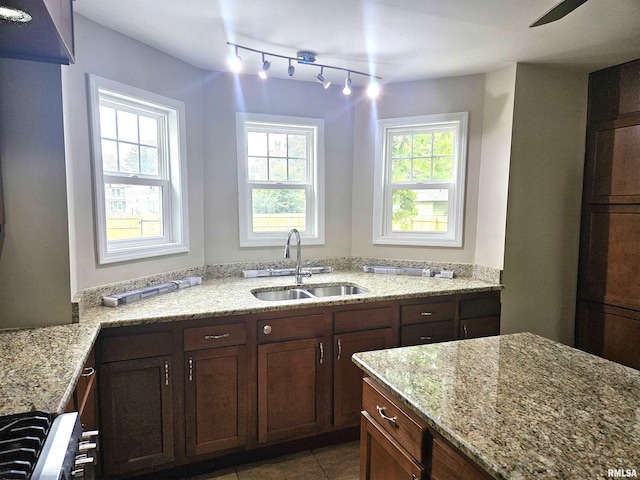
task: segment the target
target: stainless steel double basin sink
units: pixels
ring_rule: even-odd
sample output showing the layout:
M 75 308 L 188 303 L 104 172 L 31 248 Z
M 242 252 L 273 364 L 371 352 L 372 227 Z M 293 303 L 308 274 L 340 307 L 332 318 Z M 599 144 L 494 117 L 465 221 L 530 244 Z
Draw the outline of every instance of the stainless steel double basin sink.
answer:
M 365 289 L 354 285 L 345 284 L 341 285 L 281 287 L 276 289 L 260 290 L 251 291 L 253 295 L 260 300 L 267 301 L 276 301 L 295 300 L 319 298 L 334 296 L 354 295 L 369 292 Z

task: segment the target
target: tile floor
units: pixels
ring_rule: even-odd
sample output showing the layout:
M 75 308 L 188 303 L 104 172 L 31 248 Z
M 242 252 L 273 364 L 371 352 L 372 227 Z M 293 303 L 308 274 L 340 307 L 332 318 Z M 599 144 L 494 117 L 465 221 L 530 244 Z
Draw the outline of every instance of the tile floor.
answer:
M 193 477 L 183 480 L 359 480 L 359 443 L 355 441 L 279 457 Z

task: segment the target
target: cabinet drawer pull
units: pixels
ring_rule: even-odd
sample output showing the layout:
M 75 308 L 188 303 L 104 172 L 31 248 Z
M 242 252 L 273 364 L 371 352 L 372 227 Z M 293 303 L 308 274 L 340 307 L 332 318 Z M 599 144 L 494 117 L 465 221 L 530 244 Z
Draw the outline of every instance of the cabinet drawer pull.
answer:
M 432 316 L 433 314 L 433 312 L 421 312 L 420 315 L 423 316 Z
M 319 363 L 321 364 L 323 363 L 324 355 L 324 351 L 323 342 L 320 342 L 319 344 L 320 356 Z
M 266 335 L 270 334 L 272 330 L 272 327 L 269 325 L 265 325 L 263 328 L 263 333 Z
M 337 341 L 338 351 L 337 356 L 337 360 L 340 360 L 341 356 L 342 347 L 341 345 L 341 341 L 339 338 Z
M 168 386 L 169 384 L 169 362 L 167 361 L 164 362 L 165 374 L 165 385 Z
M 92 367 L 87 367 L 83 369 L 83 373 L 80 375 L 83 377 L 90 377 L 94 375 L 95 373 L 95 369 Z
M 204 336 L 205 340 L 217 339 L 226 338 L 230 336 L 230 334 L 228 333 L 223 333 L 225 334 L 213 335 L 206 335 Z
M 423 341 L 428 340 L 432 340 L 433 337 L 431 336 L 420 336 L 419 339 Z
M 189 369 L 189 373 L 188 377 L 189 381 L 193 381 L 193 358 L 194 357 L 190 356 L 188 358 Z
M 390 417 L 385 414 L 385 407 L 376 406 L 377 410 L 381 417 L 383 419 L 387 421 L 394 426 L 398 425 L 396 423 L 397 417 Z

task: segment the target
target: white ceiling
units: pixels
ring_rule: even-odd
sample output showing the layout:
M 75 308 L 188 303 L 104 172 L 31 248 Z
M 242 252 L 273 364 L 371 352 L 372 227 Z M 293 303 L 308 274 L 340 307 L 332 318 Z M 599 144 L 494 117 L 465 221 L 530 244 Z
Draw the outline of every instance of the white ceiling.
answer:
M 640 0 L 591 0 L 557 22 L 534 28 L 527 27 L 560 0 L 186 0 L 75 0 L 75 11 L 101 24 L 139 40 L 197 67 L 209 70 L 227 70 L 226 60 L 231 48 L 226 45 L 227 41 L 294 58 L 298 50 L 311 50 L 317 53 L 317 62 L 370 73 L 383 77 L 383 83 L 488 72 L 514 62 L 528 62 L 589 72 L 640 57 Z M 256 72 L 261 62 L 259 54 L 241 51 L 246 73 Z M 302 65 L 297 67 L 295 79 L 311 81 L 319 69 Z M 287 61 L 273 58 L 270 74 L 286 78 Z M 338 83 L 344 81 L 344 72 L 325 71 L 325 76 Z M 361 83 L 354 75 L 354 84 Z

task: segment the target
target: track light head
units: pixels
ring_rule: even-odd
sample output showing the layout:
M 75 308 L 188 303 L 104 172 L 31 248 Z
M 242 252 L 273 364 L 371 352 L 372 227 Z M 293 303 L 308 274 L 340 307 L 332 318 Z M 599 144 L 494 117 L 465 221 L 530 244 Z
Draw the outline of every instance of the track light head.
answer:
M 263 61 L 262 67 L 258 74 L 259 77 L 264 80 L 268 77 L 267 72 L 270 68 L 271 62 L 265 60 L 265 57 L 263 53 L 262 57 Z
M 346 95 L 350 95 L 351 93 L 351 85 L 352 81 L 350 77 L 351 72 L 348 72 L 348 75 L 346 79 L 345 80 L 345 85 L 343 89 L 343 94 Z
M 325 67 L 321 67 L 321 70 L 319 74 L 315 77 L 318 82 L 322 84 L 324 89 L 328 89 L 329 85 L 330 87 L 331 82 L 325 79 L 323 75 L 323 68 Z
M 289 59 L 288 74 L 291 78 L 293 76 L 295 71 L 295 67 L 291 64 L 291 59 Z
M 370 98 L 374 99 L 378 97 L 380 90 L 380 88 L 377 82 L 373 81 L 372 81 L 367 89 L 367 94 Z
M 235 47 L 235 53 L 230 54 L 228 58 L 228 63 L 231 70 L 235 73 L 237 73 L 241 71 L 242 67 L 242 63 L 241 58 L 238 53 L 238 47 Z

